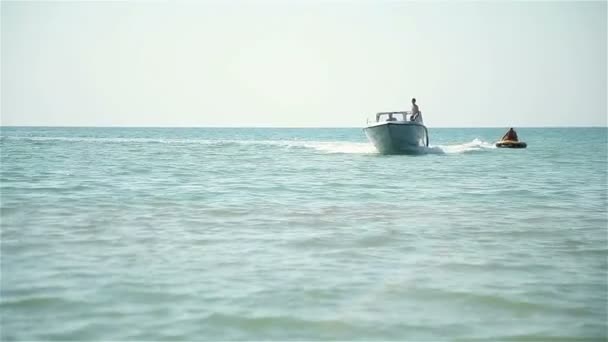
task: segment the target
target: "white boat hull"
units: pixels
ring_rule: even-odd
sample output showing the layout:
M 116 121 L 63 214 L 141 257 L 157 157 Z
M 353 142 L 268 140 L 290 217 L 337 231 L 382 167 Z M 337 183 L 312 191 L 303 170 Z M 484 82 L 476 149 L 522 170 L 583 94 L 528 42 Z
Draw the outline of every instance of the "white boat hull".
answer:
M 383 122 L 365 128 L 364 130 L 368 138 L 380 153 L 385 154 L 420 154 L 425 152 L 425 148 L 428 147 L 428 131 L 424 125 L 416 122 L 402 122 Z

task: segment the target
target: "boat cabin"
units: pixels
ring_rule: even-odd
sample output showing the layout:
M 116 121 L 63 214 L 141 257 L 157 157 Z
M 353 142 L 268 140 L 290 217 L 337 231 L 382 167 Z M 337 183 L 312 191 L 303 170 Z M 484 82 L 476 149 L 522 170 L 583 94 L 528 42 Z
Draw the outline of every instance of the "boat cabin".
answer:
M 381 112 L 376 114 L 376 122 L 388 122 L 393 121 L 410 122 L 408 121 L 416 122 L 422 124 L 422 112 L 416 117 L 412 121 L 412 115 L 411 111 L 398 111 L 396 112 Z

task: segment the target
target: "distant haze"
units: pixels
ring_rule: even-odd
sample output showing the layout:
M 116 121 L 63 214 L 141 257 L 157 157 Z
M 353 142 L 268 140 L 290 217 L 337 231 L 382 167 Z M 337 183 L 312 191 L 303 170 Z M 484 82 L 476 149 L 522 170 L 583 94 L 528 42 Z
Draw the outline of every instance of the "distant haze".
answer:
M 409 109 L 411 97 L 416 97 L 428 126 L 607 126 L 607 2 L 465 2 L 325 1 L 217 1 L 211 2 L 15 2 L 1 1 L 1 125 L 98 126 L 364 126 L 366 118 L 379 111 Z

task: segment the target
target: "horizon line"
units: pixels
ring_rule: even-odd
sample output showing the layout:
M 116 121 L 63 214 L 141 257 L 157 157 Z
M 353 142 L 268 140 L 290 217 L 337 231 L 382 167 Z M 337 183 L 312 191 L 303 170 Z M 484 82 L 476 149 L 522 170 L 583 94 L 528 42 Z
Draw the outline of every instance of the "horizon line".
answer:
M 172 126 L 170 125 L 164 126 L 112 125 L 102 125 L 98 126 L 92 125 L 4 125 L 0 124 L 0 129 L 5 128 L 235 128 L 239 129 L 244 128 L 282 129 L 332 129 L 341 128 L 348 129 L 359 128 L 363 129 L 367 126 L 273 126 L 267 125 L 235 126 L 210 125 L 194 126 L 184 126 L 178 125 Z M 508 126 L 433 126 L 426 126 L 431 129 L 436 128 L 506 128 L 510 127 L 519 128 L 608 128 L 608 124 L 604 126 L 600 125 L 580 125 L 568 126 L 564 125 L 530 126 L 518 126 L 514 125 Z

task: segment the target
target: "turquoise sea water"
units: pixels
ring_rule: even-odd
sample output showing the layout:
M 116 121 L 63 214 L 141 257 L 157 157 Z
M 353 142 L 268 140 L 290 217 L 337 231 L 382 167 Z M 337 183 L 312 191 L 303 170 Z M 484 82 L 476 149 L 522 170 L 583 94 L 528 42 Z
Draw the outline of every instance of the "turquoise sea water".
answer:
M 506 129 L 430 129 L 431 149 L 423 156 L 384 156 L 376 154 L 360 129 L 80 128 L 1 128 L 1 340 L 490 340 L 606 339 L 608 281 L 607 212 L 607 128 L 518 129 L 519 136 L 530 146 L 524 150 L 494 149 L 491 145 Z

